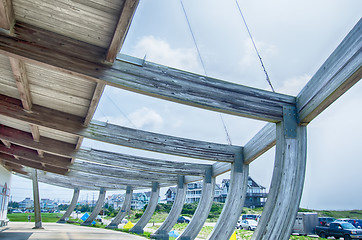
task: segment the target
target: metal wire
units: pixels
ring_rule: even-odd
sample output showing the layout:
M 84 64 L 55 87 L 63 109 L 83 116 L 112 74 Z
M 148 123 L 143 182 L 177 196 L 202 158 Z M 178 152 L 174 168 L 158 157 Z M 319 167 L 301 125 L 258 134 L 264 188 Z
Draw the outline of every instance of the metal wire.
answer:
M 238 2 L 239 1 L 235 0 L 236 3 L 240 14 L 246 27 L 248 33 L 253 44 L 255 50 L 257 54 L 260 61 L 262 67 L 266 76 L 266 79 L 271 88 L 273 92 L 275 92 L 265 67 L 263 63 L 262 59 L 258 51 L 255 43 L 252 36 L 245 19 Z

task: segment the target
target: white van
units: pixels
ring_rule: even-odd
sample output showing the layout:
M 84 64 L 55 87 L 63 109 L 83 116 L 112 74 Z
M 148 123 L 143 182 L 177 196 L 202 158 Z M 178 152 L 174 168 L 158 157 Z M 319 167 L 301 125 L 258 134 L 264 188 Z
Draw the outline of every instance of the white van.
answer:
M 318 217 L 317 213 L 302 212 L 298 212 L 292 231 L 292 233 L 302 235 L 308 235 L 315 234 L 315 228 L 318 224 Z

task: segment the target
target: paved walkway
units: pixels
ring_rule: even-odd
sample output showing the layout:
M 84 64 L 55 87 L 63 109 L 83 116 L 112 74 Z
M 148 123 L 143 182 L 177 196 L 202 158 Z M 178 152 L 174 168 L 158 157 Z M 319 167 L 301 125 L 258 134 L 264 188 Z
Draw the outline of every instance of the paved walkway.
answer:
M 125 233 L 111 230 L 88 227 L 79 226 L 68 224 L 47 223 L 43 223 L 44 229 L 31 229 L 34 227 L 34 223 L 20 222 L 9 222 L 8 226 L 0 228 L 0 239 L 3 240 L 63 240 L 67 239 L 72 240 L 111 240 L 115 239 L 120 240 L 143 240 L 147 238 Z

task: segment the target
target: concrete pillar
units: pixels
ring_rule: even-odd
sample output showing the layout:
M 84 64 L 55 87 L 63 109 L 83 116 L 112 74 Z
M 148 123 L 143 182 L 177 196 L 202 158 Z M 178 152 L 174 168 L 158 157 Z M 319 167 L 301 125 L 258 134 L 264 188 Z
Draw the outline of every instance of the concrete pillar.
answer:
M 106 192 L 104 188 L 101 188 L 100 190 L 98 199 L 96 205 L 93 210 L 90 216 L 80 225 L 85 226 L 91 225 L 91 224 L 97 216 L 99 213 L 103 205 L 105 198 L 105 196 Z
M 212 168 L 206 171 L 205 177 L 203 183 L 202 195 L 200 201 L 191 221 L 188 225 L 184 231 L 176 240 L 192 240 L 196 238 L 206 220 L 211 208 L 213 202 L 215 187 L 215 179 L 212 175 Z
M 257 228 L 252 237 L 253 240 L 259 240 L 274 239 L 285 240 L 289 239 L 291 232 L 299 206 L 303 188 L 306 163 L 306 126 L 297 126 L 297 121 L 294 119 L 294 127 L 290 124 L 290 120 L 284 118 L 283 122 L 277 124 L 276 153 L 273 176 L 267 201 L 265 206 Z
M 79 189 L 74 189 L 73 197 L 71 202 L 67 210 L 64 214 L 57 222 L 58 223 L 66 223 L 67 219 L 68 220 L 76 205 L 79 197 L 80 191 Z
M 160 187 L 159 189 L 159 184 L 156 182 L 154 182 L 152 186 L 152 191 L 150 199 L 147 207 L 144 213 L 140 219 L 130 230 L 130 232 L 132 232 L 140 234 L 144 232 L 143 229 L 149 221 L 151 218 L 154 212 L 158 202 Z
M 223 239 L 228 240 L 233 233 L 238 220 L 242 212 L 242 209 L 245 201 L 247 188 L 248 179 L 249 171 L 249 166 L 243 164 L 243 157 L 242 153 L 236 155 L 233 163 L 231 169 L 230 181 L 230 185 L 226 201 L 221 214 L 212 232 L 208 238 L 210 240 L 219 240 Z
M 33 168 L 32 175 L 33 190 L 34 208 L 35 226 L 33 229 L 42 229 L 41 210 L 40 205 L 39 194 L 38 181 L 37 174 L 37 170 Z
M 129 212 L 131 207 L 131 203 L 133 192 L 133 190 L 131 186 L 127 186 L 126 194 L 124 202 L 121 209 L 120 210 L 114 219 L 106 228 L 113 229 L 118 228 L 118 226 L 120 223 Z
M 179 176 L 179 179 L 177 189 L 176 198 L 170 211 L 169 214 L 163 223 L 157 230 L 154 234 L 151 235 L 151 239 L 167 240 L 169 239 L 169 235 L 168 234 L 177 221 L 178 218 L 181 213 L 185 200 L 187 189 L 187 184 L 184 183 L 184 176 Z

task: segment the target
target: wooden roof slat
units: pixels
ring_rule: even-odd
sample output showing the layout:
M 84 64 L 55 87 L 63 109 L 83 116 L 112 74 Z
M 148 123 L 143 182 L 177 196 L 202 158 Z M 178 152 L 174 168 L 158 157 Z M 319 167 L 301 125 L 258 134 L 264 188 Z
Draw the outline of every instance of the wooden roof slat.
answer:
M 28 123 L 62 131 L 75 135 L 99 141 L 151 151 L 207 160 L 218 161 L 233 162 L 235 153 L 241 151 L 241 147 L 213 143 L 182 138 L 128 128 L 102 122 L 95 123 L 91 122 L 88 127 L 82 127 L 82 121 L 79 117 L 38 106 L 34 104 L 31 113 L 24 112 L 19 105 L 18 100 L 10 98 L 4 96 L 0 96 L 0 115 L 11 117 Z
M 49 48 L 44 40 L 49 38 L 44 31 L 38 37 L 43 39 L 31 44 L 27 44 L 32 38 L 27 37 L 27 41 L 17 41 L 17 39 L 0 36 L 0 53 L 10 56 L 18 57 L 29 63 L 39 64 L 45 66 L 88 79 L 93 81 L 102 82 L 108 85 L 167 100 L 201 108 L 229 114 L 275 122 L 282 120 L 282 110 L 283 106 L 295 106 L 295 97 L 257 89 L 227 82 L 147 62 L 137 59 L 131 62 L 127 61 L 116 60 L 112 66 L 108 66 L 98 63 L 86 61 L 87 58 L 78 54 L 78 48 L 74 49 L 65 45 L 61 50 L 55 52 L 54 48 Z M 18 38 L 26 38 L 17 32 L 17 24 L 15 28 Z M 54 37 L 52 39 L 53 42 L 61 42 Z M 136 65 L 134 62 L 142 63 Z M 35 34 L 33 32 L 25 34 Z

